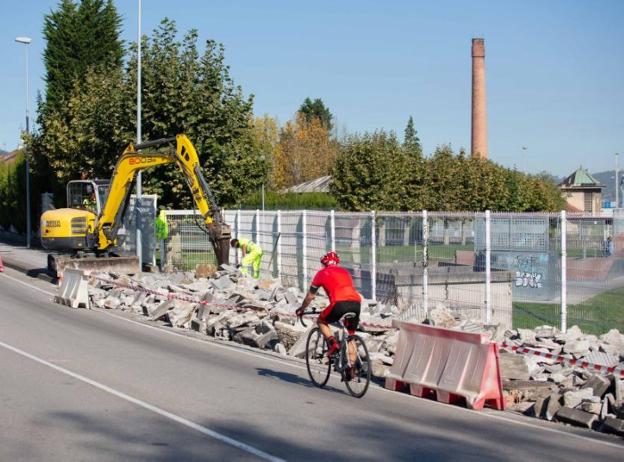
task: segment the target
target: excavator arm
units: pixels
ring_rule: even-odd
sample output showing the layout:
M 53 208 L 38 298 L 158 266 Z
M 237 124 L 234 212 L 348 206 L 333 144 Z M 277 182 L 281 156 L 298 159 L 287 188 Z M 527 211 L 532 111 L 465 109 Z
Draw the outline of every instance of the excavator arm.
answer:
M 174 138 L 166 138 L 128 146 L 116 164 L 111 181 L 108 197 L 96 224 L 94 237 L 96 241 L 96 248 L 102 252 L 115 245 L 119 228 L 138 172 L 153 167 L 166 164 L 176 163 L 182 172 L 188 185 L 196 205 L 200 212 L 208 235 L 215 252 L 219 266 L 227 263 L 229 255 L 229 240 L 231 236 L 231 229 L 224 221 L 211 190 L 202 173 L 197 153 L 193 145 L 186 135 L 178 135 Z M 175 141 L 175 149 L 168 152 L 159 152 L 154 149 L 164 146 L 172 146 Z

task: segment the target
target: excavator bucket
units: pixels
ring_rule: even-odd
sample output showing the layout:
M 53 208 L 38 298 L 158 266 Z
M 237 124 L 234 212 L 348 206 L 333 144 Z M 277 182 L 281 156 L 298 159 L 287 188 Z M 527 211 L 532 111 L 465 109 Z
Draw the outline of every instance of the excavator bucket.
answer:
M 87 274 L 91 272 L 112 272 L 124 274 L 135 274 L 140 272 L 138 257 L 134 256 L 106 257 L 94 257 L 78 258 L 61 255 L 49 255 L 48 260 L 48 269 L 59 279 L 63 277 L 63 271 L 67 268 L 83 270 Z
M 229 264 L 229 257 L 230 241 L 229 237 L 223 237 L 216 240 L 212 242 L 219 268 L 220 268 L 225 264 Z

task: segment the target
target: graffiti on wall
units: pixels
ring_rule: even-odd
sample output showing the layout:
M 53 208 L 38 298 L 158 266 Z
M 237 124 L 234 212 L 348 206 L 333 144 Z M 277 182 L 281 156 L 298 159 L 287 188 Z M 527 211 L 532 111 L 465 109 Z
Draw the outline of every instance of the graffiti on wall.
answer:
M 542 256 L 526 255 L 517 255 L 515 263 L 517 269 L 516 271 L 515 286 L 520 287 L 538 289 L 543 288 L 544 274 L 543 270 L 544 264 Z

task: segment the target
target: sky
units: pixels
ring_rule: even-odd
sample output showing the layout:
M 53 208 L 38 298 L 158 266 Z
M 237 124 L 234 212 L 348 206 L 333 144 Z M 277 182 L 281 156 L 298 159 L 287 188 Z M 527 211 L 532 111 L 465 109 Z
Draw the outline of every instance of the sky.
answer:
M 275 116 L 282 123 L 290 119 L 306 97 L 321 98 L 333 113 L 340 132 L 361 132 L 379 129 L 394 130 L 401 138 L 408 119 L 412 115 L 425 153 L 430 155 L 438 145 L 450 144 L 454 150 L 470 150 L 471 108 L 471 38 L 485 38 L 489 157 L 497 163 L 531 173 L 546 171 L 561 177 L 581 166 L 594 173 L 614 168 L 614 153 L 621 152 L 620 166 L 624 164 L 624 0 L 422 1 L 317 0 L 313 2 L 283 1 L 143 0 L 143 33 L 150 33 L 165 16 L 175 20 L 181 33 L 196 27 L 202 42 L 210 38 L 223 43 L 234 81 L 255 98 L 254 113 Z M 30 36 L 34 40 L 30 46 L 30 114 L 34 114 L 36 93 L 45 91 L 42 32 L 44 15 L 57 6 L 58 0 L 0 0 L 0 17 L 5 18 L 0 33 L 0 62 L 5 66 L 0 76 L 0 149 L 11 150 L 18 146 L 20 130 L 25 127 L 25 46 L 14 42 L 15 36 Z M 123 21 L 122 38 L 128 42 L 137 40 L 137 0 L 115 0 Z

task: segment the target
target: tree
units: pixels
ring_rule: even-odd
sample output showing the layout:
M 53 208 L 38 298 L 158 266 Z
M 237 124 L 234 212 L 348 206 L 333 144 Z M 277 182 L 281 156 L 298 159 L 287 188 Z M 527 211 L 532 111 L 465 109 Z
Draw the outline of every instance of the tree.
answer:
M 89 178 L 107 178 L 111 176 L 113 168 L 124 147 L 135 136 L 131 130 L 133 114 L 128 103 L 128 92 L 121 69 L 102 73 L 90 68 L 81 81 L 76 81 L 72 92 L 67 96 L 66 108 L 63 114 L 58 111 L 51 111 L 43 120 L 41 132 L 36 142 L 36 149 L 39 155 L 34 156 L 36 169 L 48 168 L 58 182 L 63 188 L 67 181 L 78 178 L 82 173 Z M 71 120 L 71 124 L 67 124 L 66 120 Z
M 400 210 L 402 200 L 405 194 L 405 157 L 395 135 L 384 131 L 378 131 L 371 134 L 353 135 L 342 148 L 335 164 L 332 174 L 331 192 L 335 196 L 340 207 L 347 210 L 357 211 L 374 210 Z
M 410 116 L 407 123 L 404 133 L 404 138 L 403 147 L 406 152 L 407 153 L 414 156 L 421 157 L 422 155 L 422 149 L 414 124 L 413 118 L 414 117 Z
M 276 154 L 273 172 L 276 187 L 281 188 L 288 187 L 323 176 L 330 174 L 338 151 L 337 143 L 329 138 L 328 130 L 316 117 L 308 121 L 302 113 L 297 113 L 294 121 L 287 122 L 280 132 L 280 139 Z
M 279 155 L 280 130 L 278 120 L 266 114 L 264 116 L 255 118 L 253 122 L 253 127 L 255 151 L 259 152 L 261 157 L 266 160 L 267 175 L 266 184 L 270 190 L 276 188 L 275 168 L 276 162 Z
M 120 38 L 121 18 L 111 0 L 81 0 L 79 4 L 72 0 L 62 0 L 56 9 L 44 17 L 44 37 L 47 43 L 43 54 L 46 71 L 45 76 L 46 85 L 45 106 L 46 111 L 56 111 L 63 113 L 68 98 L 74 87 L 75 81 L 83 82 L 89 68 L 96 67 L 103 71 L 121 68 L 123 55 L 123 44 Z
M 313 102 L 308 96 L 297 111 L 304 115 L 307 122 L 310 122 L 314 119 L 318 119 L 323 127 L 329 132 L 331 132 L 333 125 L 332 120 L 333 116 L 320 98 L 316 98 Z
M 229 68 L 225 63 L 224 46 L 212 40 L 207 40 L 204 53 L 200 56 L 197 47 L 198 34 L 196 30 L 189 31 L 180 42 L 177 38 L 177 29 L 174 21 L 165 18 L 153 33 L 151 39 L 143 38 L 144 59 L 143 63 L 143 138 L 147 140 L 183 133 L 188 134 L 198 151 L 207 180 L 220 204 L 225 206 L 236 204 L 241 197 L 260 186 L 266 177 L 266 159 L 263 160 L 255 142 L 253 126 L 253 96 L 245 97 L 240 86 L 235 85 L 229 73 Z M 159 195 L 161 201 L 168 206 L 189 207 L 192 202 L 186 191 L 187 185 L 175 166 L 149 171 L 145 176 L 146 191 Z M 136 47 L 132 47 L 127 73 L 132 91 L 136 92 Z

